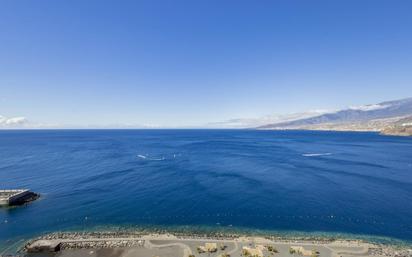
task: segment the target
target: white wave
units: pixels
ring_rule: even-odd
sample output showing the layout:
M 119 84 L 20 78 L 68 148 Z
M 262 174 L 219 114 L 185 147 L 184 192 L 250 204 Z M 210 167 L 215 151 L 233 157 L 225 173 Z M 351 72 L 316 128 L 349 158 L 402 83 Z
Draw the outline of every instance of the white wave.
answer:
M 160 161 L 165 160 L 165 157 L 160 157 L 162 158 L 149 158 L 149 160 L 154 161 Z
M 180 153 L 175 154 L 177 153 L 173 154 L 173 158 L 177 158 L 182 156 L 182 154 Z
M 332 153 L 305 153 L 307 154 L 302 154 L 302 156 L 309 157 L 324 156 L 332 155 Z
M 137 155 L 138 158 L 151 161 L 160 161 L 165 160 L 165 157 L 155 158 L 156 157 L 151 157 L 139 154 L 140 155 Z

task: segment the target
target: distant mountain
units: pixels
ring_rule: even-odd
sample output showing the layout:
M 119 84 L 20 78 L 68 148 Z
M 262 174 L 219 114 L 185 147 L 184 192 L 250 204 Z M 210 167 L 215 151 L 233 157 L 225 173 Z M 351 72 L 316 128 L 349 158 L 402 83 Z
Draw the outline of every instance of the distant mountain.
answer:
M 327 111 L 321 110 L 315 110 L 311 111 L 306 112 L 280 115 L 270 115 L 258 118 L 245 118 L 231 119 L 226 121 L 218 122 L 211 123 L 207 124 L 207 127 L 220 128 L 254 128 L 266 125 L 267 124 L 282 123 L 314 117 L 318 116 L 322 114 L 327 113 Z
M 307 118 L 298 119 L 291 121 L 270 123 L 257 127 L 260 129 L 301 129 L 324 130 L 345 130 L 368 131 L 381 131 L 388 126 L 393 124 L 412 115 L 412 98 L 408 98 L 399 100 L 383 102 L 383 103 L 360 106 L 323 114 Z

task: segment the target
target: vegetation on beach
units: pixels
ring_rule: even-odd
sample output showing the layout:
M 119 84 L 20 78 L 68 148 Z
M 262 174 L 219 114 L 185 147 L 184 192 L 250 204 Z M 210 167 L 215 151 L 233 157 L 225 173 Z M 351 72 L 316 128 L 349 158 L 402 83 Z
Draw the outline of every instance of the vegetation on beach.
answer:
M 267 248 L 267 250 L 272 253 L 278 253 L 278 250 L 273 246 L 269 245 L 265 247 Z
M 249 257 L 250 255 L 250 253 L 245 249 L 243 249 L 241 255 L 244 256 Z
M 206 252 L 199 246 L 196 248 L 198 253 L 200 254 Z

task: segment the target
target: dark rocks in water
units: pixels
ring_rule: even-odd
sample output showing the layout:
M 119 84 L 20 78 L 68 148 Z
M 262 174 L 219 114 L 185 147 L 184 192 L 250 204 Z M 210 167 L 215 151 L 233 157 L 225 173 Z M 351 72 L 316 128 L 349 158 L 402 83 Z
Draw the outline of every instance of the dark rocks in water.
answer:
M 39 198 L 40 198 L 40 194 L 32 192 L 28 192 L 28 193 L 23 196 L 24 197 L 19 198 L 9 204 L 12 206 L 16 206 L 23 205 L 36 200 Z
M 11 206 L 22 205 L 35 200 L 39 198 L 40 196 L 41 195 L 30 191 L 27 189 L 11 189 L 9 190 L 0 190 L 0 206 Z

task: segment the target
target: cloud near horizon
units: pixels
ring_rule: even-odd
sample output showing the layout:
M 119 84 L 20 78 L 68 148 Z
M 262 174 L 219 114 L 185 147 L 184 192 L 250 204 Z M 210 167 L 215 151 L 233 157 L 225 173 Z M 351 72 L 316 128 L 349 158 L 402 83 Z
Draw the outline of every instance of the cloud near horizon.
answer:
M 69 124 L 47 123 L 41 123 L 34 121 L 29 120 L 25 117 L 21 116 L 17 117 L 7 117 L 0 115 L 0 129 L 61 129 L 118 129 L 125 128 L 129 129 L 148 128 L 146 129 L 153 128 L 162 128 L 162 126 L 155 124 L 149 124 L 119 123 L 103 124 L 105 125 L 99 124 Z
M 0 115 L 0 127 L 3 128 L 11 128 L 22 127 L 28 123 L 28 120 L 24 117 L 16 117 L 8 118 Z
M 390 105 L 373 104 L 369 104 L 371 105 L 354 106 L 349 107 L 349 109 L 353 110 L 368 111 L 384 109 L 390 107 Z

